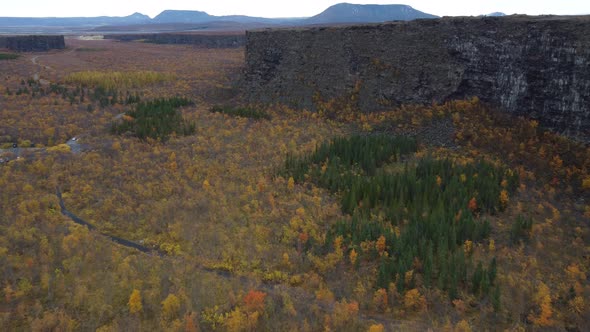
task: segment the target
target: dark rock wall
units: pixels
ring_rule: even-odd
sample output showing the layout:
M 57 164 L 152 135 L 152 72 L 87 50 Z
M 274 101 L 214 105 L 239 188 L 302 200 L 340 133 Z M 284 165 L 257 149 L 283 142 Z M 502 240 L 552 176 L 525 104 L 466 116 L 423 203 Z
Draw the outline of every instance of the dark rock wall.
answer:
M 159 34 L 131 34 L 109 35 L 104 36 L 107 39 L 113 39 L 121 41 L 130 41 L 143 40 L 150 43 L 167 44 L 184 44 L 200 46 L 208 48 L 232 48 L 243 47 L 245 43 L 245 35 L 241 34 L 237 34 L 233 35 L 229 34 L 221 34 L 217 35 L 207 34 L 176 34 L 163 33 Z
M 65 49 L 65 43 L 64 36 L 55 36 L 33 35 L 29 36 L 16 36 L 0 37 L 0 48 L 6 48 L 14 51 L 23 52 L 41 52 L 53 49 Z
M 539 119 L 542 125 L 574 137 L 590 140 L 590 17 L 514 17 L 488 18 L 450 18 L 372 25 L 324 28 L 263 30 L 247 32 L 245 83 L 250 101 L 266 103 L 279 102 L 298 108 L 313 109 L 313 96 L 318 92 L 324 99 L 345 95 L 360 81 L 359 103 L 363 111 L 381 110 L 404 103 L 429 103 L 474 96 L 511 113 Z

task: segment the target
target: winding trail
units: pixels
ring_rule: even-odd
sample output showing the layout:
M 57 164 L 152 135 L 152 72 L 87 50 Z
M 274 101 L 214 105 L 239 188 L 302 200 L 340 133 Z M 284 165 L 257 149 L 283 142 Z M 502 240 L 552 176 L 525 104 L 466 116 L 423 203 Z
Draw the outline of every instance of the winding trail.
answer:
M 327 303 L 317 302 L 314 294 L 300 287 L 289 287 L 281 283 L 261 283 L 256 279 L 252 277 L 243 275 L 238 275 L 226 270 L 209 267 L 197 262 L 192 262 L 195 268 L 205 272 L 213 273 L 218 276 L 227 280 L 236 279 L 245 284 L 254 282 L 259 285 L 255 287 L 270 294 L 273 293 L 280 297 L 283 292 L 297 293 L 297 295 L 305 297 L 305 301 L 314 302 L 320 310 L 327 314 L 333 314 L 335 305 Z M 87 227 L 90 231 L 95 231 L 99 234 L 120 245 L 129 248 L 134 249 L 146 254 L 163 258 L 185 260 L 187 258 L 169 256 L 167 253 L 151 248 L 146 247 L 142 245 L 122 238 L 102 233 L 92 224 L 77 216 L 66 208 L 60 188 L 57 186 L 56 191 L 62 215 L 68 217 L 75 223 Z M 358 319 L 370 323 L 378 322 L 390 328 L 395 327 L 399 328 L 401 325 L 395 320 L 377 315 L 373 315 L 359 312 Z
M 44 65 L 38 62 L 39 58 L 51 55 L 53 55 L 53 53 L 51 54 L 36 55 L 30 58 L 31 63 L 36 66 L 39 67 L 39 70 L 33 74 L 33 79 L 43 85 L 47 85 L 51 84 L 51 82 L 47 80 L 41 78 L 40 75 L 41 70 L 44 69 L 50 71 L 55 71 L 55 69 L 50 66 Z M 70 54 L 74 52 L 75 52 L 76 48 L 74 48 L 69 51 L 62 54 Z
M 106 237 L 112 241 L 116 243 L 126 247 L 135 249 L 141 252 L 151 254 L 164 255 L 164 253 L 154 249 L 149 248 L 134 242 L 118 237 L 110 235 L 96 231 L 101 235 Z M 66 216 L 77 224 L 87 227 L 90 231 L 97 230 L 95 226 L 77 216 L 68 210 L 65 206 L 60 188 L 56 188 L 56 195 L 58 198 L 61 211 L 62 215 Z

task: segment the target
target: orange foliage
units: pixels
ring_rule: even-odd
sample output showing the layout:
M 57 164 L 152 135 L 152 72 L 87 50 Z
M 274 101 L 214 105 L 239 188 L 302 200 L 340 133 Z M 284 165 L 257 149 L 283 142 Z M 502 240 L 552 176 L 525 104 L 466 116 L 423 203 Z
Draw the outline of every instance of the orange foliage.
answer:
M 267 295 L 266 293 L 259 291 L 251 290 L 244 296 L 243 300 L 245 307 L 248 312 L 252 312 L 256 311 L 261 312 L 264 310 L 264 302 Z
M 475 197 L 472 197 L 468 204 L 468 208 L 471 212 L 475 212 L 477 209 L 477 202 Z
M 353 248 L 350 252 L 349 257 L 351 265 L 353 265 L 354 266 L 357 260 L 358 255 L 355 249 Z
M 550 290 L 543 282 L 540 282 L 537 292 L 534 298 L 535 302 L 539 305 L 540 311 L 538 315 L 536 315 L 531 312 L 528 317 L 534 324 L 540 326 L 545 327 L 554 325 L 554 321 L 552 320 L 553 312 L 553 308 L 551 303 L 551 299 Z

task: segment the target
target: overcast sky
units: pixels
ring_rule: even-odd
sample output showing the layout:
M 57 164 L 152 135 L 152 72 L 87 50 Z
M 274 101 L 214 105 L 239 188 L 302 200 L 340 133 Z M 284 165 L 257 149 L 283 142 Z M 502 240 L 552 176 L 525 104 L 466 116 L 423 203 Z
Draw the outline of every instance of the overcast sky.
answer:
M 266 17 L 303 17 L 312 16 L 332 5 L 344 1 L 332 0 L 214 0 L 203 1 L 195 0 L 95 0 L 91 1 L 77 0 L 0 0 L 0 16 L 40 17 L 55 16 L 65 17 L 70 16 L 124 16 L 139 12 L 153 17 L 166 9 L 201 10 L 213 15 L 222 15 L 237 14 Z M 348 1 L 354 3 L 362 3 L 385 4 L 400 3 L 409 5 L 424 12 L 441 16 L 478 15 L 499 11 L 508 14 L 514 13 L 535 15 L 542 14 L 556 14 L 567 15 L 590 14 L 590 0 L 402 0 L 398 2 L 377 0 L 367 1 Z

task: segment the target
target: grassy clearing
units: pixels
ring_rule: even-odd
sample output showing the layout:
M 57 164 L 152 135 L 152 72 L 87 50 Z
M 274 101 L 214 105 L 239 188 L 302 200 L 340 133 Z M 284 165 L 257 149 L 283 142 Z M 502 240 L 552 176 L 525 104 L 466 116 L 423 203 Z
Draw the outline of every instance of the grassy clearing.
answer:
M 175 76 L 171 74 L 148 71 L 142 71 L 120 72 L 116 71 L 110 72 L 88 71 L 83 71 L 70 74 L 65 79 L 66 83 L 75 84 L 79 84 L 85 87 L 100 87 L 106 89 L 116 89 L 135 88 L 167 81 L 174 79 Z

